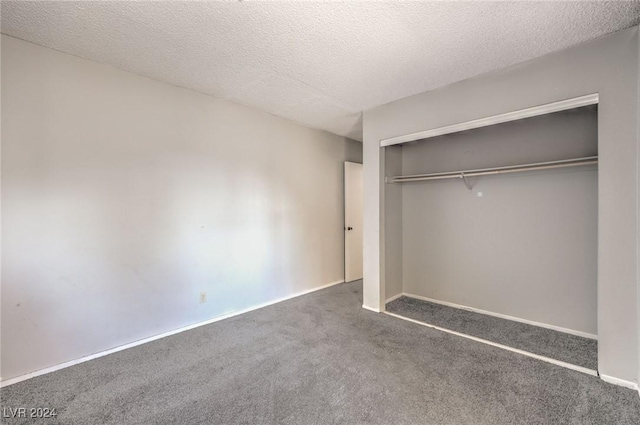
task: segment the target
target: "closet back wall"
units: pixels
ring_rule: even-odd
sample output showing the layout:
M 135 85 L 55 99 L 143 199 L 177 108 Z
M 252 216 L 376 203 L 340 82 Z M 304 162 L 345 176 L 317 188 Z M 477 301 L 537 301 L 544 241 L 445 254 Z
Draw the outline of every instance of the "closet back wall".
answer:
M 424 181 L 402 184 L 403 292 L 597 335 L 597 169 L 593 166 L 581 167 L 472 178 L 473 190 L 469 191 L 461 180 Z M 521 164 L 597 155 L 597 108 L 588 107 L 435 138 L 403 145 L 402 152 L 403 175 Z

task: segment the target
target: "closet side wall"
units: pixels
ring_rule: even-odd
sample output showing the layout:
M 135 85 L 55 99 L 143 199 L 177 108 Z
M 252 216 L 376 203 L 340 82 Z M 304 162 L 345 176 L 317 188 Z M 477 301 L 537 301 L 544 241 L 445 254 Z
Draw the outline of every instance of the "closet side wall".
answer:
M 461 180 L 426 181 L 393 185 L 402 187 L 404 292 L 591 334 L 597 334 L 597 169 L 593 166 L 471 178 L 473 189 L 469 191 Z M 435 138 L 406 145 L 403 149 L 403 175 L 531 163 L 597 155 L 597 109 L 590 107 Z
M 391 185 L 386 188 L 385 195 L 385 219 L 384 224 L 385 234 L 385 299 L 387 300 L 402 294 L 403 290 L 403 191 L 401 185 Z M 403 164 L 403 150 L 402 146 L 392 146 L 384 148 L 385 156 L 385 176 L 392 176 L 402 174 Z

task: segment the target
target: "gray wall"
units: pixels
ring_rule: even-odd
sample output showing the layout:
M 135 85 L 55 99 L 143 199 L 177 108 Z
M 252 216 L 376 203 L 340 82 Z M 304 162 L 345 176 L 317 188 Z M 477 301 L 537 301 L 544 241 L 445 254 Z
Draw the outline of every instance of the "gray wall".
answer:
M 2 35 L 2 329 L 1 376 L 7 379 L 221 315 L 263 303 L 343 279 L 343 160 L 361 162 L 361 144 L 276 117 L 11 38 Z M 199 292 L 208 292 L 208 303 L 198 304 Z
M 384 308 L 385 293 L 384 256 L 384 185 L 383 181 L 384 159 L 379 144 L 381 139 L 421 131 L 593 93 L 599 93 L 598 138 L 600 160 L 598 183 L 598 310 L 599 366 L 601 374 L 633 382 L 638 381 L 638 209 L 638 26 L 627 30 L 501 71 L 495 72 L 391 103 L 365 112 L 363 120 L 364 130 L 365 231 L 364 238 L 364 304 L 371 308 Z
M 402 187 L 402 224 L 404 292 L 597 335 L 597 169 L 589 167 L 470 178 L 473 188 L 470 192 L 461 180 L 446 180 L 386 185 L 386 191 Z M 425 140 L 404 145 L 402 149 L 403 175 L 521 164 L 597 155 L 597 114 L 595 106 Z
M 637 148 L 636 153 L 637 157 L 638 177 L 638 181 L 636 186 L 637 190 L 636 196 L 638 200 L 637 218 L 638 228 L 636 230 L 638 234 L 636 250 L 637 255 L 638 289 L 637 305 L 638 319 L 639 323 L 636 329 L 637 334 L 638 352 L 638 382 L 640 382 L 640 117 L 636 121 L 638 138 L 637 141 Z M 637 57 L 638 65 L 637 71 L 638 96 L 637 100 L 638 114 L 640 114 L 640 26 L 638 26 L 639 32 L 638 37 L 639 41 L 635 44 L 638 51 Z
M 385 256 L 386 298 L 388 299 L 403 293 L 403 290 L 403 213 L 403 188 L 399 185 L 392 185 L 386 187 L 385 206 Z M 401 175 L 403 167 L 403 150 L 402 146 L 391 146 L 385 149 L 385 176 Z

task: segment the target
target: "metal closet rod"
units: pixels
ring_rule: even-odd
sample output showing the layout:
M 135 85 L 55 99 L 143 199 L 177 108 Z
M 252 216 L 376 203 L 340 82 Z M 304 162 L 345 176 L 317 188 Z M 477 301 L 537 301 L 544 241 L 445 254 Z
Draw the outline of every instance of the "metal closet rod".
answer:
M 549 169 L 571 167 L 596 164 L 598 163 L 598 156 L 587 157 L 561 160 L 526 164 L 510 166 L 489 168 L 446 172 L 387 177 L 386 183 L 397 183 L 417 181 L 448 179 L 456 178 L 462 179 L 467 183 L 466 178 L 488 175 L 521 172 L 527 171 Z

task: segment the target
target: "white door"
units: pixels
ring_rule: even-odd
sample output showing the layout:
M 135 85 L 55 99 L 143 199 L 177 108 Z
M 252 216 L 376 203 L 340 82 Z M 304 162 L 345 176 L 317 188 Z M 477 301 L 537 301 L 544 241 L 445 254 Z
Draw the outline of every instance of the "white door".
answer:
M 363 193 L 362 164 L 348 162 L 344 162 L 344 174 L 345 216 L 344 220 L 345 226 L 345 281 L 348 282 L 363 278 Z

